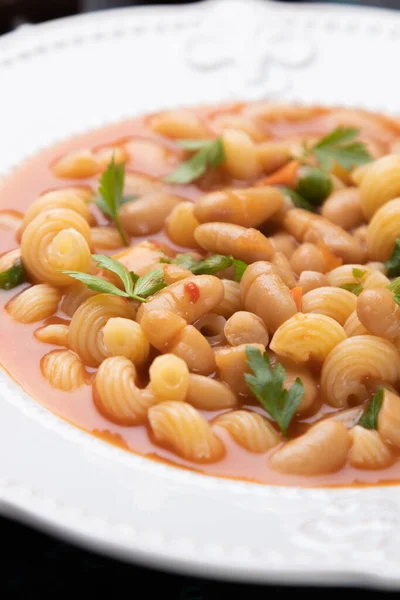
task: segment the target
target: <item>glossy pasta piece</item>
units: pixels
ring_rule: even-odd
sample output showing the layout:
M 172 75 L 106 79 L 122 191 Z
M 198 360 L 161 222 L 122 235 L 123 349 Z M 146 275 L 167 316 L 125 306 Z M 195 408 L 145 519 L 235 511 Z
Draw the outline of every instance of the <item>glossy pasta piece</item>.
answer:
M 360 184 L 360 191 L 361 205 L 365 218 L 369 221 L 373 216 L 377 210 L 387 202 L 399 196 L 400 196 L 400 156 L 396 154 L 392 155 L 387 155 L 379 159 L 366 167 L 362 175 L 358 180 Z M 355 172 L 352 177 L 357 177 Z
M 360 242 L 343 229 L 334 224 L 322 217 L 305 210 L 296 208 L 287 212 L 284 218 L 283 223 L 284 228 L 300 242 L 310 242 L 315 244 L 320 241 L 327 246 L 335 255 L 343 259 L 344 263 L 359 263 L 364 261 L 365 257 L 365 250 Z
M 204 417 L 190 404 L 172 401 L 162 403 L 150 409 L 148 415 L 151 428 L 155 441 L 171 449 L 186 460 L 202 463 L 218 461 L 224 454 L 225 450 L 221 441 L 213 432 Z
M 174 243 L 187 248 L 197 248 L 197 244 L 195 236 L 195 231 L 200 222 L 196 219 L 194 206 L 192 202 L 180 202 L 171 211 L 165 223 L 167 235 Z
M 297 312 L 297 308 L 294 300 L 289 290 L 277 273 L 276 269 L 269 262 L 259 261 L 249 266 L 246 270 L 243 276 L 240 284 L 241 296 L 244 308 L 248 311 L 252 312 L 262 319 L 269 333 L 274 333 L 278 327 Z
M 234 440 L 241 446 L 247 450 L 254 453 L 261 453 L 266 452 L 278 444 L 280 440 L 280 436 L 267 419 L 256 413 L 244 410 L 238 410 L 225 413 L 213 421 L 213 425 L 226 429 Z
M 222 283 L 224 288 L 224 294 L 223 299 L 214 309 L 215 313 L 227 318 L 231 317 L 234 313 L 242 309 L 242 303 L 240 293 L 240 283 L 226 279 L 222 279 Z
M 278 355 L 289 358 L 297 362 L 305 362 L 311 359 L 323 362 L 331 351 L 341 342 L 347 338 L 343 328 L 338 322 L 331 318 L 322 314 L 308 313 L 309 314 L 298 313 L 283 323 L 274 334 L 269 347 Z
M 352 312 L 355 311 L 357 303 L 357 297 L 352 293 L 342 288 L 324 287 L 313 290 L 305 294 L 302 298 L 302 311 L 305 313 L 315 313 L 324 315 L 333 319 L 343 326 Z
M 386 389 L 384 391 L 384 397 L 382 405 L 378 415 L 378 431 L 384 441 L 388 442 L 397 448 L 400 448 L 400 397 L 396 394 Z
M 173 400 L 178 401 L 184 401 L 187 395 L 189 386 L 189 370 L 184 360 L 172 354 L 165 354 L 155 358 L 150 367 L 149 372 L 151 388 L 157 400 L 161 402 Z
M 154 193 L 143 196 L 143 197 L 127 203 L 122 206 L 120 212 L 120 218 L 121 224 L 130 235 L 137 236 L 143 236 L 156 233 L 162 229 L 167 218 L 177 205 L 182 202 L 182 198 L 171 194 L 163 193 Z
M 211 410 L 209 411 L 221 410 L 235 407 L 238 402 L 236 396 L 228 386 L 221 382 L 215 379 L 201 375 L 189 373 L 189 386 L 186 398 L 187 402 L 199 410 Z
M 269 260 L 272 256 L 274 251 L 271 242 L 258 230 L 251 228 L 247 228 L 234 224 L 219 222 L 200 224 L 194 232 L 194 236 L 197 243 L 203 248 L 211 252 L 216 253 L 230 255 L 245 262 L 250 263 L 262 260 Z
M 269 335 L 262 319 L 253 313 L 245 311 L 238 311 L 229 318 L 225 325 L 224 331 L 226 339 L 231 346 L 237 346 L 243 344 L 251 344 L 253 343 L 260 344 L 266 347 L 269 341 Z
M 382 469 L 387 467 L 394 461 L 394 457 L 391 451 L 377 431 L 373 430 L 368 430 L 358 425 L 349 431 L 352 441 L 352 445 L 349 456 L 350 464 L 354 467 L 361 469 Z
M 101 162 L 91 150 L 79 150 L 77 151 L 72 151 L 55 161 L 52 165 L 52 172 L 57 177 L 67 179 L 81 179 L 94 176 L 99 173 L 102 167 Z
M 379 261 L 385 261 L 389 259 L 395 246 L 396 240 L 400 235 L 400 197 L 386 203 L 376 211 L 368 226 L 367 241 L 369 259 Z
M 151 128 L 158 134 L 175 139 L 200 139 L 209 137 L 209 133 L 205 125 L 200 118 L 191 111 L 187 110 L 172 110 L 160 113 L 153 117 L 150 122 Z
M 41 368 L 43 376 L 47 379 L 52 387 L 67 392 L 69 392 L 83 385 L 85 381 L 86 372 L 82 363 L 76 355 L 68 350 L 54 350 L 43 357 L 41 361 Z
M 400 307 L 394 300 L 393 292 L 385 288 L 364 290 L 357 299 L 357 314 L 360 321 L 365 328 L 372 334 L 389 340 L 397 345 L 400 340 Z
M 92 244 L 95 249 L 102 250 L 115 250 L 121 248 L 124 244 L 122 240 L 121 235 L 115 227 L 109 226 L 102 226 L 100 227 L 92 227 L 91 232 Z
M 71 318 L 74 314 L 81 304 L 89 298 L 98 294 L 98 292 L 89 289 L 88 287 L 81 283 L 75 283 L 69 287 L 65 290 L 65 294 L 61 303 L 61 309 L 67 316 Z
M 256 146 L 254 142 L 246 132 L 234 128 L 223 131 L 222 140 L 225 158 L 224 163 L 224 168 L 233 179 L 248 180 L 261 175 L 263 168 L 258 155 Z
M 351 313 L 346 321 L 343 326 L 347 337 L 351 337 L 363 335 L 368 335 L 370 332 L 366 328 L 361 322 L 358 317 L 357 310 L 356 310 Z
M 51 324 L 40 328 L 35 331 L 34 335 L 40 342 L 45 343 L 62 346 L 67 346 L 68 340 L 68 334 L 69 326 L 65 324 L 59 323 L 57 324 Z
M 361 225 L 364 220 L 364 216 L 361 206 L 360 192 L 358 188 L 354 187 L 350 187 L 333 192 L 324 202 L 321 213 L 324 218 L 347 231 L 351 230 Z
M 90 243 L 91 239 L 90 228 L 86 220 L 76 212 L 70 209 L 59 208 L 43 211 L 31 221 L 23 232 L 21 243 L 21 258 L 28 273 L 32 278 L 55 285 L 66 286 L 71 283 L 71 278 L 67 275 L 62 273 L 61 270 L 74 270 L 86 273 L 91 263 Z
M 343 265 L 334 269 L 327 274 L 328 281 L 330 286 L 339 287 L 339 288 L 347 284 L 356 284 L 361 283 L 363 286 L 367 277 L 373 272 L 371 268 L 366 265 L 360 264 L 346 264 L 348 265 Z M 362 273 L 362 277 L 356 277 L 354 272 L 358 272 Z
M 142 366 L 146 361 L 148 357 L 150 349 L 150 345 L 140 325 L 134 321 L 130 319 L 119 317 L 111 317 L 105 324 L 103 330 L 103 341 L 106 351 L 109 356 L 124 356 L 133 362 L 136 367 Z
M 48 192 L 42 195 L 30 205 L 24 215 L 19 231 L 21 236 L 28 224 L 32 222 L 41 212 L 51 209 L 60 208 L 72 210 L 79 214 L 84 219 L 89 222 L 93 221 L 88 205 L 77 192 L 68 190 L 69 188 Z
M 255 227 L 263 223 L 283 206 L 283 197 L 281 193 L 278 189 L 268 186 L 231 190 L 224 190 L 209 193 L 199 199 L 196 204 L 194 210 L 195 216 L 199 222 L 204 223 L 215 221 L 240 225 L 244 227 Z
M 31 323 L 43 320 L 53 315 L 57 310 L 61 298 L 61 294 L 60 290 L 48 284 L 38 284 L 28 288 L 10 300 L 6 305 L 6 310 L 13 319 L 22 323 Z
M 150 388 L 141 389 L 136 386 L 137 375 L 135 367 L 129 359 L 121 356 L 106 358 L 101 364 L 97 372 L 94 385 L 94 400 L 99 411 L 108 419 L 116 423 L 124 425 L 137 425 L 145 422 L 149 408 L 157 402 L 153 393 Z
M 106 294 L 98 294 L 89 298 L 81 304 L 74 314 L 71 321 L 68 334 L 68 343 L 70 348 L 77 353 L 86 365 L 93 367 L 98 367 L 109 354 L 104 342 L 103 335 L 103 329 L 109 319 L 117 317 L 135 320 L 135 311 L 129 301 L 123 298 Z
M 226 320 L 224 317 L 215 313 L 208 313 L 195 322 L 194 325 L 202 334 L 210 345 L 211 347 L 224 345 L 226 342 L 224 331 Z
M 215 351 L 215 358 L 220 380 L 228 385 L 235 394 L 247 394 L 251 393 L 245 380 L 245 373 L 251 373 L 247 363 L 247 359 L 246 348 L 251 347 L 258 349 L 262 354 L 265 350 L 264 346 L 260 344 L 244 344 L 237 346 L 218 348 Z
M 351 444 L 351 438 L 346 428 L 342 423 L 332 420 L 324 420 L 311 427 L 305 434 L 289 442 L 274 452 L 270 460 L 270 464 L 273 469 L 289 475 L 313 476 L 333 473 L 341 469 L 346 463 Z
M 400 356 L 394 345 L 388 341 L 371 335 L 363 335 L 349 338 L 336 345 L 325 360 L 321 375 L 321 388 L 325 401 L 336 408 L 348 408 L 350 399 L 352 404 L 360 404 L 368 398 L 369 394 L 367 387 L 371 382 L 384 383 L 394 385 L 400 378 Z

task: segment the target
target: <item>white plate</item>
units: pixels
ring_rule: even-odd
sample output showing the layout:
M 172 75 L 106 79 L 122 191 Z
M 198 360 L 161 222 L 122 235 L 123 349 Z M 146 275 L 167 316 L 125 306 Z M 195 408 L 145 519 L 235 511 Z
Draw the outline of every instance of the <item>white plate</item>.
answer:
M 0 171 L 5 173 L 28 155 L 60 139 L 115 120 L 162 107 L 239 98 L 276 97 L 289 100 L 354 105 L 394 113 L 399 109 L 398 80 L 394 67 L 399 50 L 400 14 L 372 9 L 282 4 L 252 0 L 212 0 L 187 7 L 125 9 L 65 19 L 38 26 L 27 26 L 0 39 Z M 329 583 L 400 587 L 399 553 L 400 537 L 400 487 L 316 490 L 264 486 L 203 476 L 162 465 L 117 449 L 65 423 L 25 395 L 11 380 L 0 375 L 0 508 L 3 513 L 40 524 L 93 548 L 141 562 L 192 573 L 247 581 Z

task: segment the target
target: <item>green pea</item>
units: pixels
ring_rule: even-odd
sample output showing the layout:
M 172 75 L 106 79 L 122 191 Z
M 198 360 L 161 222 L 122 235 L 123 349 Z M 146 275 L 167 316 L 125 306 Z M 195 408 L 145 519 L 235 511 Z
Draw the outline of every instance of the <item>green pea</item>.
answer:
M 314 167 L 304 166 L 299 171 L 299 176 L 297 188 L 296 190 L 299 195 L 312 204 L 317 206 L 322 204 L 332 191 L 332 181 L 330 175 L 318 168 Z

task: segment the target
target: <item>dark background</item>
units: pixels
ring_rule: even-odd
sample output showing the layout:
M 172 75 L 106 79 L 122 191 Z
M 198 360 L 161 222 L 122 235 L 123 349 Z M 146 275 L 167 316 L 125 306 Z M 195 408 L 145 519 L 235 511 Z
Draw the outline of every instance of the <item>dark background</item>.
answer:
M 186 577 L 154 571 L 96 555 L 9 520 L 0 518 L 0 543 L 2 547 L 2 556 L 0 574 L 0 592 L 3 599 L 34 596 L 39 595 L 56 597 L 61 594 L 66 598 L 86 594 L 92 597 L 101 592 L 114 595 L 123 594 L 136 600 L 137 596 L 155 597 L 178 600 L 215 600 L 224 597 L 230 600 L 238 600 L 247 597 L 256 600 L 283 594 L 305 594 L 310 598 L 333 592 L 317 588 L 289 589 L 282 586 L 247 586 Z M 25 22 L 38 22 L 89 11 L 124 6 L 156 4 L 180 4 L 180 1 L 136 2 L 132 0 L 0 0 L 0 33 L 4 33 Z M 335 3 L 400 8 L 400 0 L 355 0 L 348 2 L 342 0 Z M 333 593 L 349 593 L 368 598 L 377 593 L 371 591 L 342 589 Z

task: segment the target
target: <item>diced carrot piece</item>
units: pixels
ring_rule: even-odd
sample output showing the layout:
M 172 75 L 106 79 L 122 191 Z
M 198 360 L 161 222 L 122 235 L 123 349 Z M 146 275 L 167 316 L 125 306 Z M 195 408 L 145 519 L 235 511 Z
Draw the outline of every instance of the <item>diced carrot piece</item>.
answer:
M 296 160 L 292 160 L 274 173 L 261 180 L 256 183 L 257 186 L 270 185 L 282 185 L 293 188 L 295 187 L 297 178 L 297 174 L 300 166 L 300 162 Z
M 296 304 L 296 305 L 298 312 L 302 312 L 302 288 L 298 286 L 291 289 L 290 292 Z
M 331 251 L 329 247 L 325 245 L 322 241 L 317 241 L 317 245 L 321 251 L 323 258 L 325 262 L 326 271 L 328 272 L 342 265 L 343 263 L 343 259 L 337 256 Z

